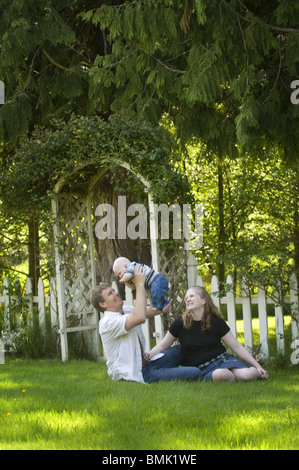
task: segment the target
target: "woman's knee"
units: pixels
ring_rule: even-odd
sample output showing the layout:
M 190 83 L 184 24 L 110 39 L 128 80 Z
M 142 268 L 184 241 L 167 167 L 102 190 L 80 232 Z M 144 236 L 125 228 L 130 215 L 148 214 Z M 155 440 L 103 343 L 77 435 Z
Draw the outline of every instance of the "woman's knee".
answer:
M 212 380 L 216 382 L 225 381 L 233 382 L 236 380 L 234 374 L 228 369 L 217 369 L 213 372 L 212 376 Z
M 232 371 L 237 381 L 254 381 L 258 379 L 259 378 L 259 374 L 256 368 L 252 367 L 248 368 L 236 369 L 234 369 Z

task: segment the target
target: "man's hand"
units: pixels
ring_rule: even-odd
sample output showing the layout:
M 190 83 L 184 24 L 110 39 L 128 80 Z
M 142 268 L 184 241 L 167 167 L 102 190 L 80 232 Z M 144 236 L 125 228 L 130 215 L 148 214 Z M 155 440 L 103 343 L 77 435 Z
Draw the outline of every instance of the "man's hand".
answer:
M 134 277 L 133 279 L 137 289 L 138 286 L 144 285 L 145 279 L 145 274 L 146 270 L 140 264 L 136 264 L 135 268 L 134 269 Z
M 145 282 L 145 269 L 140 265 L 136 265 L 134 271 L 134 280 L 136 287 L 136 299 L 133 313 L 128 315 L 126 321 L 126 330 L 128 331 L 138 325 L 146 321 L 146 312 L 147 308 L 146 301 L 146 293 L 144 284 Z

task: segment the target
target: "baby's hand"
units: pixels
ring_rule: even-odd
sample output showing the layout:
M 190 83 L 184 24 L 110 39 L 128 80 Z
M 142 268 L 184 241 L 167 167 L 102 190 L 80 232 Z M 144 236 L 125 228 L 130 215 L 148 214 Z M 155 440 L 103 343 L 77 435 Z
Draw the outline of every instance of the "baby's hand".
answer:
M 119 280 L 120 283 L 125 283 L 131 281 L 133 277 L 133 275 L 129 273 L 125 273 Z

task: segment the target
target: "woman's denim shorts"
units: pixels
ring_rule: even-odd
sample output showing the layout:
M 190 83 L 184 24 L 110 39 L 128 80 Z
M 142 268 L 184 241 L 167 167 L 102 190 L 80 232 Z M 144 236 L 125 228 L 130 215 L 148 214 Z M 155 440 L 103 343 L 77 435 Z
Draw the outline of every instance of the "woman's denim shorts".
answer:
M 207 365 L 199 368 L 202 372 L 202 379 L 205 380 L 212 380 L 212 376 L 213 372 L 217 369 L 223 369 L 244 368 L 248 368 L 249 366 L 238 359 L 232 355 L 225 353 L 218 358 L 214 360 Z

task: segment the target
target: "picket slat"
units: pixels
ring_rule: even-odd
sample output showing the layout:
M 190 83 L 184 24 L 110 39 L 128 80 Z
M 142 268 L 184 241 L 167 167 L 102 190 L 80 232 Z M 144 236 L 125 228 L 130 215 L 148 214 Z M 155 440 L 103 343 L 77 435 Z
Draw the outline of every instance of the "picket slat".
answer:
M 40 278 L 38 282 L 38 303 L 39 321 L 39 325 L 43 332 L 44 330 L 45 332 L 46 324 L 46 316 L 45 303 L 44 284 L 42 279 Z
M 211 296 L 213 301 L 217 308 L 220 308 L 219 288 L 218 284 L 218 280 L 216 275 L 214 275 L 212 276 L 211 285 Z
M 298 290 L 299 288 L 295 274 L 294 273 L 291 277 L 290 288 L 290 307 L 292 314 L 292 322 L 291 326 L 292 330 L 292 339 L 294 340 L 299 337 L 299 294 Z M 296 322 L 294 319 L 295 317 L 297 320 Z
M 4 323 L 7 330 L 8 328 L 9 332 L 11 328 L 10 319 L 10 314 L 9 310 L 10 304 L 10 300 L 9 287 L 10 289 L 9 281 L 6 277 L 3 282 L 3 293 L 4 303 L 3 301 L 4 309 Z
M 232 334 L 236 337 L 237 337 L 236 316 L 235 301 L 233 289 L 233 284 L 232 277 L 229 275 L 226 282 L 228 287 L 227 292 L 227 314 L 228 324 L 231 330 Z
M 28 316 L 27 321 L 28 323 L 32 328 L 33 324 L 33 293 L 32 282 L 30 278 L 28 277 L 26 281 L 26 299 L 28 311 Z
M 252 321 L 251 306 L 251 300 L 249 296 L 247 291 L 248 287 L 244 279 L 242 281 L 242 301 L 243 311 L 244 333 L 244 339 L 245 347 L 252 350 L 253 344 Z
M 266 295 L 265 291 L 262 287 L 258 287 L 258 304 L 259 324 L 260 336 L 261 352 L 265 358 L 269 356 L 268 337 L 268 325 L 267 318 L 266 299 Z

